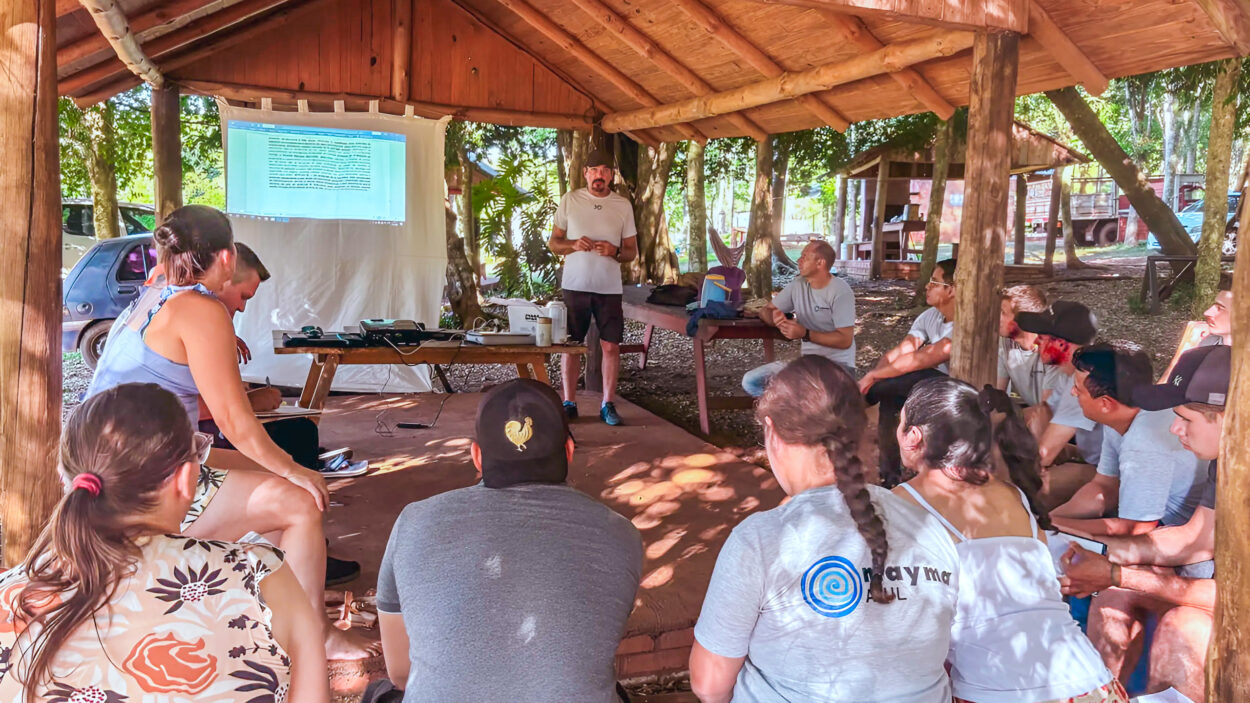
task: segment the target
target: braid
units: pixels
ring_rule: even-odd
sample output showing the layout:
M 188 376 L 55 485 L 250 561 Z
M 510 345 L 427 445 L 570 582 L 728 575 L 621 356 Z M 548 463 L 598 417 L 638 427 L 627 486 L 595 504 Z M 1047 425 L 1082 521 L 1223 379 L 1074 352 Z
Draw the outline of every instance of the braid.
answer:
M 1040 471 L 1040 462 L 1036 440 L 1022 419 L 1013 407 L 1009 407 L 1001 420 L 994 424 L 993 431 L 994 440 L 1007 467 L 1011 481 L 1024 495 L 1041 529 L 1048 530 L 1052 527 L 1048 509 L 1040 497 L 1043 482 Z
M 893 601 L 893 594 L 886 594 L 883 584 L 888 548 L 888 542 L 885 527 L 872 502 L 866 484 L 862 462 L 854 451 L 849 451 L 838 432 L 823 435 L 822 442 L 831 463 L 835 468 L 835 483 L 841 493 L 861 536 L 869 546 L 872 558 L 872 573 L 869 585 L 869 592 L 874 602 L 885 603 Z

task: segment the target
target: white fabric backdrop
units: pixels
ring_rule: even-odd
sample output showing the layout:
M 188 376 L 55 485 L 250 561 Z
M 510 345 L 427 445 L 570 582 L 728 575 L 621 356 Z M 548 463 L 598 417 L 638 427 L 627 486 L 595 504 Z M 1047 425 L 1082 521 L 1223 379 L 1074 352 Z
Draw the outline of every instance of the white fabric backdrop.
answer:
M 301 388 L 309 371 L 309 356 L 273 354 L 272 330 L 315 325 L 325 330 L 341 330 L 369 318 L 413 319 L 437 328 L 445 281 L 446 255 L 444 200 L 444 138 L 446 121 L 372 113 L 315 113 L 281 112 L 240 108 L 219 103 L 224 138 L 228 119 L 279 124 L 387 131 L 406 135 L 406 223 L 400 227 L 359 221 L 296 219 L 284 223 L 231 215 L 235 239 L 253 248 L 272 275 L 235 321 L 236 332 L 251 348 L 253 360 L 242 368 L 244 379 Z M 430 374 L 427 366 L 343 366 L 338 369 L 333 389 L 368 392 L 430 391 Z

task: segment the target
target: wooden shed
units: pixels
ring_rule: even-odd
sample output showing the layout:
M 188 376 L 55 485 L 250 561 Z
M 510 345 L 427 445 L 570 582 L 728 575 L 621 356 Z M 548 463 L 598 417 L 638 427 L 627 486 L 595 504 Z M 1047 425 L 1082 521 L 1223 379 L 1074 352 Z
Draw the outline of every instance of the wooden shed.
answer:
M 155 86 L 153 132 L 159 210 L 166 211 L 180 201 L 176 97 L 181 90 L 279 106 L 303 100 L 315 111 L 339 100 L 352 109 L 376 99 L 381 110 L 500 123 L 627 132 L 643 143 L 740 135 L 761 139 L 769 134 L 930 110 L 946 118 L 957 105 L 970 105 L 969 130 L 952 373 L 976 384 L 994 381 L 998 315 L 997 296 L 1002 280 L 1013 102 L 1015 95 L 1079 84 L 1100 94 L 1112 78 L 1250 53 L 1250 3 L 1245 0 L 0 0 L 0 28 L 7 43 L 0 55 L 0 198 L 9 205 L 0 240 L 0 459 L 5 561 L 14 562 L 43 524 L 61 488 L 45 471 L 60 432 L 59 229 L 56 96 L 64 94 L 89 105 L 145 80 Z M 1221 591 L 1210 688 L 1215 702 L 1250 700 L 1250 647 L 1243 646 L 1244 623 L 1250 620 L 1250 527 L 1239 510 L 1221 521 L 1217 560 Z M 1243 506 L 1250 481 L 1250 455 L 1225 455 L 1220 506 Z M 1233 397 L 1244 398 L 1247 354 L 1238 348 Z M 1239 271 L 1240 294 L 1250 296 L 1250 271 Z M 1233 408 L 1232 428 L 1250 408 Z

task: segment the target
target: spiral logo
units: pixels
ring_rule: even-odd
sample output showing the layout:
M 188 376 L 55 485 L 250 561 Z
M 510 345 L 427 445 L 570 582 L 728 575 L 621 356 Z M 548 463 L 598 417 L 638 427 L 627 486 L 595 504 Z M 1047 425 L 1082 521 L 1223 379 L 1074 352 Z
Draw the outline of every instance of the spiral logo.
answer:
M 802 577 L 802 589 L 804 600 L 814 611 L 826 617 L 840 618 L 854 611 L 863 596 L 863 585 L 862 578 L 853 563 L 841 556 L 830 556 L 819 560 L 809 567 Z

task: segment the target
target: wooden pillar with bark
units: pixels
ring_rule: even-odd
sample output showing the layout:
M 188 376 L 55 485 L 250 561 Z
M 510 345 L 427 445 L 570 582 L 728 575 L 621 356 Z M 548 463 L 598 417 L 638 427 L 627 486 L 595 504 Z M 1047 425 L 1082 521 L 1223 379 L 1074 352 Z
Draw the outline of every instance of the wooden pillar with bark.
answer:
M 915 288 L 914 305 L 923 305 L 925 300 L 925 290 L 936 266 L 937 252 L 940 242 L 942 218 L 952 149 L 954 148 L 954 123 L 946 119 L 938 129 L 934 146 L 934 164 L 928 208 L 926 215 L 925 235 L 921 255 L 921 262 Z
M 1052 170 L 1046 227 L 1046 237 L 1044 253 L 1044 270 L 1047 276 L 1053 275 L 1053 263 L 1057 240 L 1060 228 L 1060 220 L 1063 166 L 1057 166 Z
M 1228 192 L 1229 174 L 1238 103 L 1237 87 L 1241 77 L 1241 60 L 1228 58 L 1219 65 L 1213 99 L 1212 115 L 1209 130 L 1205 187 L 1208 194 L 1221 194 Z M 1193 302 L 1193 314 L 1201 315 L 1217 291 L 1221 270 L 1221 257 L 1228 217 L 1228 203 L 1225 197 L 1209 197 L 1205 199 L 1202 230 L 1198 248 L 1198 259 L 1195 269 L 1195 294 Z
M 752 295 L 756 297 L 771 297 L 772 287 L 772 251 L 771 224 L 773 215 L 771 190 L 773 175 L 773 140 L 770 138 L 756 143 L 756 170 L 748 229 L 745 245 L 747 282 Z
M 833 215 L 833 243 L 835 251 L 835 257 L 843 257 L 843 245 L 845 237 L 849 182 L 846 175 L 838 175 L 836 183 L 836 202 Z
M 1013 265 L 1022 265 L 1025 259 L 1026 241 L 1026 210 L 1028 190 L 1026 175 L 1022 173 L 1014 176 L 1015 184 L 1014 237 Z
M 686 199 L 688 219 L 688 272 L 704 272 L 708 269 L 707 254 L 708 224 L 705 188 L 705 146 L 691 140 L 687 145 Z
M 886 202 L 888 195 L 888 179 L 890 164 L 888 160 L 882 158 L 878 165 L 873 216 L 873 222 L 871 231 L 872 243 L 870 257 L 870 278 L 876 280 L 881 278 L 885 251 L 885 240 L 882 232 L 885 221 Z
M 151 123 L 154 181 L 154 195 L 157 223 L 162 222 L 167 215 L 183 204 L 183 183 L 180 124 L 180 95 L 178 87 L 166 81 L 162 87 L 152 89 L 151 108 Z
M 960 259 L 957 266 L 955 320 L 950 368 L 952 375 L 978 386 L 996 381 L 999 307 L 985 303 L 999 298 L 1003 282 L 1006 218 L 1012 147 L 1012 127 L 1020 37 L 1017 33 L 992 31 L 977 34 L 973 49 L 965 175 L 965 201 L 962 215 Z
M 0 198 L 8 206 L 0 231 L 0 328 L 6 331 L 0 338 L 0 467 L 0 522 L 3 526 L 3 564 L 10 567 L 21 561 L 42 529 L 61 494 L 61 483 L 56 477 L 56 461 L 61 425 L 60 275 L 61 247 L 57 85 L 55 55 L 55 0 L 0 0 L 0 32 L 5 38 L 6 48 L 0 55 L 0 136 Z

